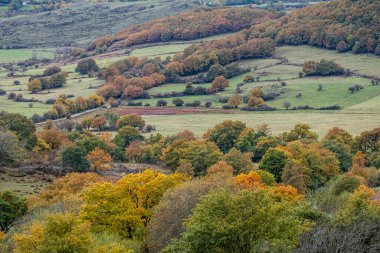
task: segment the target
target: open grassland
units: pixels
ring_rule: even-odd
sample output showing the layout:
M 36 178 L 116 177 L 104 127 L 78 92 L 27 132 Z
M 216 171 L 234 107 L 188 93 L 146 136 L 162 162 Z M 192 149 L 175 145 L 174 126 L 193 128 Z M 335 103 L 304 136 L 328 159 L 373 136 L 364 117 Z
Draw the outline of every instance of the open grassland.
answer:
M 200 7 L 187 1 L 177 0 L 170 1 L 164 0 L 148 0 L 146 1 L 136 1 L 132 2 L 128 1 L 120 2 L 76 1 L 72 3 L 67 7 L 52 11 L 6 18 L 0 18 L 0 30 L 5 32 L 0 35 L 1 46 L 25 46 L 29 47 L 60 46 L 71 46 L 84 45 L 101 36 L 118 32 L 123 29 L 131 25 L 145 22 L 154 19 L 170 15 L 174 15 L 180 12 Z
M 51 183 L 56 177 L 50 174 L 45 173 L 40 171 L 25 171 L 14 169 L 9 169 L 0 171 L 0 191 L 12 191 L 26 197 L 32 195 L 34 195 L 38 193 Z
M 34 52 L 38 59 L 39 58 L 49 58 L 47 59 L 53 58 L 54 54 L 53 50 L 45 49 L 38 49 L 34 50 L 30 49 L 0 49 L 0 63 L 15 62 L 24 61 L 29 59 L 33 57 Z
M 298 64 L 302 64 L 306 61 L 319 61 L 322 59 L 333 60 L 337 63 L 342 65 L 343 67 L 348 68 L 356 73 L 372 76 L 380 77 L 380 57 L 368 54 L 337 53 L 337 51 L 318 48 L 307 46 L 285 46 L 277 48 L 276 52 L 276 56 L 283 57 L 289 60 L 290 63 Z
M 198 136 L 200 136 L 213 126 L 225 120 L 240 120 L 244 122 L 250 127 L 255 127 L 260 124 L 267 124 L 275 134 L 279 134 L 290 129 L 297 123 L 307 123 L 311 125 L 312 129 L 320 135 L 326 134 L 329 129 L 335 126 L 344 128 L 352 134 L 357 134 L 366 129 L 372 129 L 380 126 L 380 112 L 374 114 L 343 112 L 327 112 L 303 111 L 301 112 L 270 112 L 260 113 L 256 112 L 252 113 L 237 112 L 233 114 L 195 114 L 173 115 L 159 115 L 143 116 L 147 123 L 155 125 L 157 131 L 164 135 L 173 134 L 186 129 L 193 131 Z

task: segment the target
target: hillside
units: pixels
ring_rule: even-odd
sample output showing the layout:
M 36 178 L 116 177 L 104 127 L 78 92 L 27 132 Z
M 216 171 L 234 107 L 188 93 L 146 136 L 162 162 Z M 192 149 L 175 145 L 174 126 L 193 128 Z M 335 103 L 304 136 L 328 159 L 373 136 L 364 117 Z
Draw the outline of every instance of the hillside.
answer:
M 351 51 L 355 53 L 371 53 L 380 54 L 380 1 L 374 0 L 360 0 L 356 1 L 348 0 L 338 0 L 326 3 L 321 3 L 300 9 L 285 15 L 278 13 L 274 15 L 266 15 L 266 19 L 255 17 L 255 22 L 246 24 L 251 26 L 249 30 L 241 32 L 247 37 L 254 38 L 271 38 L 278 42 L 279 45 L 289 44 L 290 45 L 298 45 L 307 44 L 314 46 L 323 47 L 329 49 L 335 49 L 340 52 Z M 178 19 L 176 26 L 184 25 L 187 36 L 168 36 L 173 34 L 173 30 L 172 25 L 165 26 L 155 30 L 159 34 L 153 34 L 156 36 L 145 36 L 152 35 L 152 27 L 154 22 L 144 24 L 130 27 L 114 35 L 101 38 L 92 43 L 91 49 L 96 45 L 100 46 L 105 44 L 110 45 L 119 40 L 125 40 L 124 46 L 127 47 L 133 44 L 141 44 L 153 42 L 176 40 L 187 40 L 196 38 L 202 36 L 191 33 L 192 28 L 181 22 L 181 17 L 187 17 L 182 14 L 171 18 L 158 20 L 161 24 Z M 202 18 L 202 13 L 193 12 L 192 15 L 188 14 L 193 20 L 188 19 L 188 22 L 194 22 L 198 23 Z M 199 32 L 198 26 L 192 27 Z M 240 29 L 248 27 L 240 26 Z
M 118 2 L 94 2 L 82 1 L 71 3 L 67 7 L 52 11 L 12 17 L 8 17 L 0 18 L 0 46 L 4 48 L 35 47 L 82 46 L 95 39 L 106 34 L 115 33 L 130 25 L 141 23 L 154 19 L 175 14 L 199 6 L 185 0 L 148 0 L 150 1 Z

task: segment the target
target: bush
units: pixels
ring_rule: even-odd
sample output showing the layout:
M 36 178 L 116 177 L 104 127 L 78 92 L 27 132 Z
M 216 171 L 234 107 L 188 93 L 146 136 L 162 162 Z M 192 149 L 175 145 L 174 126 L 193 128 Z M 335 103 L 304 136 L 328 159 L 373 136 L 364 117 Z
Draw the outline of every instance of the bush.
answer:
M 94 59 L 90 58 L 86 59 L 84 59 L 79 61 L 77 66 L 75 70 L 75 72 L 78 72 L 83 75 L 85 74 L 89 74 L 90 73 L 99 71 L 99 67 L 96 63 Z
M 194 100 L 196 101 L 190 102 L 185 104 L 185 106 L 190 107 L 198 107 L 202 104 L 201 103 L 199 100 Z
M 343 107 L 339 105 L 333 105 L 331 106 L 327 106 L 319 108 L 321 110 L 341 110 Z
M 15 85 L 20 85 L 21 84 L 19 80 L 14 80 L 13 83 Z
M 142 106 L 142 102 L 140 102 L 128 101 L 127 104 L 129 106 Z
M 2 96 L 6 95 L 6 91 L 4 89 L 0 89 L 0 96 Z
M 61 69 L 59 67 L 55 66 L 51 67 L 50 67 L 46 69 L 43 73 L 43 76 L 51 76 L 60 72 L 61 72 Z
M 160 107 L 167 106 L 167 101 L 165 100 L 158 100 L 156 104 L 156 105 Z
M 172 103 L 176 106 L 179 107 L 183 106 L 184 102 L 182 99 L 178 98 L 174 99 L 173 99 Z
M 205 107 L 208 108 L 210 108 L 212 104 L 212 102 L 210 101 L 206 101 L 205 103 Z

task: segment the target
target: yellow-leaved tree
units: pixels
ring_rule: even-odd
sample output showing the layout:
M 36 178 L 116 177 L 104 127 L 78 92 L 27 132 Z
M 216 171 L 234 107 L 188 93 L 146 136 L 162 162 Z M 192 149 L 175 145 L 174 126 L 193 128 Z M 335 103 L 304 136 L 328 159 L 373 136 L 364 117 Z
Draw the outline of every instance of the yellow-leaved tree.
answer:
M 110 155 L 103 150 L 96 147 L 95 149 L 88 154 L 87 158 L 89 161 L 92 167 L 95 171 L 100 171 L 112 169 L 110 164 L 112 161 L 112 159 Z
M 97 232 L 106 231 L 115 232 L 126 238 L 143 238 L 146 233 L 146 227 L 152 215 L 153 208 L 157 205 L 165 191 L 187 180 L 189 177 L 183 174 L 176 173 L 168 175 L 148 169 L 141 173 L 127 175 L 115 183 L 100 183 L 93 186 L 88 192 L 85 198 L 85 202 L 82 207 L 81 214 L 82 219 L 91 223 L 94 231 Z

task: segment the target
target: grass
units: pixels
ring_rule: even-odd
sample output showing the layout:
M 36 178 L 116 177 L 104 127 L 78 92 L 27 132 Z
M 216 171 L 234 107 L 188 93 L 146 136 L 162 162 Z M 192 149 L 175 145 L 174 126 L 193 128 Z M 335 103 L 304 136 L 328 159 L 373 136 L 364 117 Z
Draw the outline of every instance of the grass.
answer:
M 307 46 L 285 46 L 277 48 L 276 52 L 276 56 L 284 57 L 288 59 L 290 63 L 298 64 L 302 64 L 306 61 L 311 60 L 315 61 L 319 61 L 322 59 L 334 60 L 336 63 L 340 64 L 344 67 L 349 69 L 357 73 L 373 76 L 380 77 L 380 73 L 379 69 L 380 63 L 380 57 L 368 54 L 339 53 L 333 50 L 329 50 Z
M 296 123 L 307 123 L 311 125 L 313 131 L 317 132 L 321 136 L 327 133 L 329 129 L 335 126 L 344 128 L 352 134 L 356 135 L 365 130 L 374 128 L 380 126 L 380 113 L 374 114 L 358 113 L 354 113 L 342 111 L 336 112 L 328 112 L 310 111 L 304 112 L 283 111 L 281 112 L 258 112 L 250 113 L 238 112 L 234 114 L 196 114 L 147 116 L 143 116 L 147 124 L 155 125 L 157 131 L 164 135 L 173 134 L 188 129 L 192 131 L 198 136 L 202 136 L 208 129 L 225 120 L 240 120 L 246 123 L 250 127 L 255 127 L 260 124 L 267 124 L 271 129 L 274 134 L 279 134 L 285 131 L 289 131 Z
M 32 58 L 34 50 L 36 53 L 37 58 L 53 58 L 54 54 L 52 50 L 48 50 L 36 49 L 37 50 L 29 49 L 0 49 L 0 63 L 14 62 L 23 61 Z
M 53 179 L 55 179 L 55 176 L 38 171 L 31 171 L 31 173 L 26 173 L 26 172 L 14 169 L 7 169 L 6 172 L 2 172 L 0 176 L 0 191 L 11 191 L 19 194 L 25 197 L 39 193 L 42 190 L 48 185 L 50 184 Z

